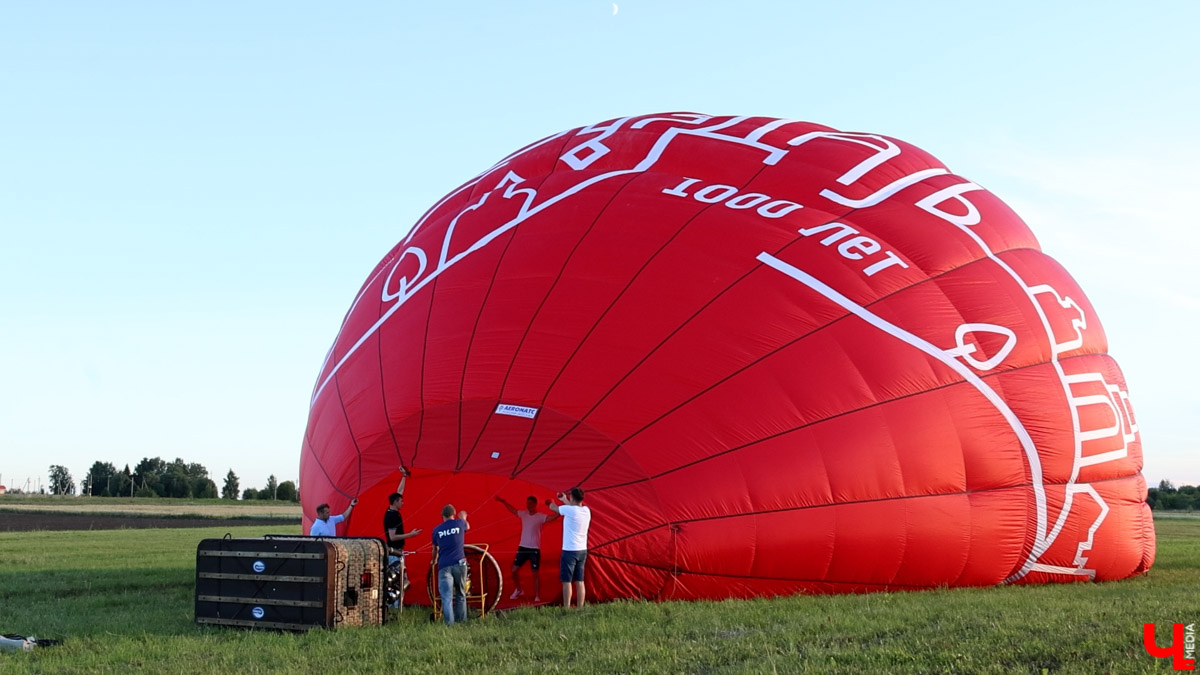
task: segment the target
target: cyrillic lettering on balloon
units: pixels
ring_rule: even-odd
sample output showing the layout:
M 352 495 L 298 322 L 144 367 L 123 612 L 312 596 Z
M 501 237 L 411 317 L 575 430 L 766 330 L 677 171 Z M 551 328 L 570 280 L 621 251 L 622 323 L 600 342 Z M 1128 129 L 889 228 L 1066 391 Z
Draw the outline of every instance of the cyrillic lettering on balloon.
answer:
M 868 276 L 872 276 L 878 272 L 889 267 L 897 265 L 902 268 L 906 268 L 910 267 L 905 262 L 901 260 L 891 251 L 886 251 L 884 260 L 875 263 L 864 269 L 864 274 Z
M 691 194 L 687 190 L 701 181 L 694 178 L 685 178 L 673 188 L 662 189 L 661 193 L 685 198 L 690 197 L 702 203 L 711 204 L 720 203 L 733 210 L 741 210 L 755 208 L 756 213 L 764 218 L 777 219 L 804 207 L 800 204 L 789 200 L 775 199 L 763 193 L 751 192 L 739 194 L 738 187 L 722 184 L 716 184 L 705 186 Z
M 833 222 L 827 224 L 806 228 L 799 229 L 798 233 L 806 237 L 831 230 L 836 230 L 833 234 L 821 240 L 821 244 L 827 246 L 851 234 L 859 232 L 854 227 L 841 223 Z
M 860 236 L 838 245 L 838 251 L 843 257 L 854 260 L 858 260 L 862 259 L 864 254 L 869 255 L 873 254 L 879 251 L 882 247 L 876 241 L 864 236 Z
M 984 189 L 980 186 L 971 182 L 966 182 L 942 189 L 916 202 L 916 206 L 956 226 L 972 226 L 980 223 L 981 217 L 977 207 L 962 195 L 962 193 Z M 953 198 L 967 208 L 967 214 L 958 215 L 945 211 L 937 206 Z
M 799 229 L 798 233 L 806 237 L 827 233 L 829 234 L 818 242 L 827 247 L 841 241 L 837 248 L 839 255 L 848 260 L 862 260 L 868 256 L 873 256 L 882 250 L 882 246 L 876 241 L 866 236 L 861 235 L 857 229 L 849 225 L 835 221 L 812 227 Z M 890 251 L 882 251 L 883 259 L 873 262 L 862 271 L 867 276 L 871 276 L 884 269 L 894 266 L 909 268 L 906 263 Z M 852 235 L 859 235 L 843 241 Z

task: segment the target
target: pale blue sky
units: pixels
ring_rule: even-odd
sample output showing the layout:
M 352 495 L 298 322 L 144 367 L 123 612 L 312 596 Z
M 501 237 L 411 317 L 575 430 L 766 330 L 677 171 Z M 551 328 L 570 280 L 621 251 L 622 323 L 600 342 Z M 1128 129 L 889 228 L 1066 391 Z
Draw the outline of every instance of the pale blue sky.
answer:
M 621 1 L 562 0 L 496 3 L 319 2 L 193 3 L 0 3 L 0 350 L 6 356 L 0 395 L 0 482 L 13 487 L 45 478 L 49 464 L 65 464 L 79 479 L 95 459 L 131 465 L 148 455 L 202 462 L 218 480 L 232 467 L 246 486 L 295 478 L 313 380 L 353 295 L 378 260 L 433 201 L 518 147 L 560 130 L 625 115 L 670 111 L 774 116 L 894 136 L 918 145 L 1011 204 L 1085 289 L 1105 324 L 1112 353 L 1124 370 L 1143 436 L 1147 480 L 1200 484 L 1200 369 L 1191 353 L 1200 330 L 1200 223 L 1195 214 L 1199 53 L 1193 44 L 1200 3 L 718 2 Z

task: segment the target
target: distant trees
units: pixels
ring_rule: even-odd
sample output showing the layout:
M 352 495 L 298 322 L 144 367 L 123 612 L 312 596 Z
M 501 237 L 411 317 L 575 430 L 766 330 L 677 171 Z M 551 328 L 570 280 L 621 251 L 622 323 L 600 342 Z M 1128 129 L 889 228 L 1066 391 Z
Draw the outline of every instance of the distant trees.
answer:
M 153 496 L 159 496 L 161 492 L 161 475 L 165 472 L 166 464 L 160 457 L 144 458 L 134 467 L 132 478 L 137 490 L 136 496 L 141 496 L 147 489 L 153 492 Z
M 200 499 L 217 497 L 217 489 L 215 483 L 209 478 L 207 468 L 197 463 L 186 463 L 178 457 L 173 463 L 163 465 L 162 474 L 157 476 L 156 491 L 159 496 L 178 498 L 196 498 Z
M 222 499 L 236 500 L 238 497 L 239 479 L 231 468 L 227 474 L 221 493 Z
M 70 473 L 64 466 L 58 465 L 51 465 L 49 469 L 49 478 L 50 494 L 55 495 L 73 495 L 75 492 L 75 484 Z
M 1153 510 L 1185 510 L 1189 511 L 1200 510 L 1200 487 L 1187 485 L 1176 488 L 1170 481 L 1162 480 L 1157 488 L 1153 487 L 1148 489 L 1147 502 Z
M 239 495 L 240 479 L 233 470 L 229 470 L 220 489 L 210 477 L 207 468 L 201 464 L 185 462 L 181 457 L 169 463 L 160 457 L 145 457 L 131 469 L 128 464 L 120 471 L 111 462 L 95 461 L 81 481 L 81 494 L 88 496 L 160 497 L 171 498 L 213 499 L 220 498 L 236 500 Z M 298 501 L 298 493 L 294 481 L 279 482 L 272 474 L 263 490 L 248 488 L 241 495 L 243 499 L 278 499 L 284 501 Z M 52 465 L 50 469 L 50 494 L 74 494 L 75 486 L 69 471 L 62 465 Z
M 92 466 L 85 477 L 81 480 L 80 487 L 81 495 L 88 496 L 113 496 L 115 489 L 119 489 L 119 482 L 114 485 L 114 480 L 119 475 L 116 468 L 112 463 L 96 461 Z
M 133 483 L 136 487 L 135 496 L 152 496 L 176 498 L 191 498 L 204 499 L 217 497 L 217 486 L 209 477 L 207 468 L 198 463 L 187 463 L 180 457 L 169 463 L 161 458 L 145 458 L 135 466 L 132 476 Z
M 276 491 L 276 498 L 281 501 L 298 502 L 298 493 L 295 484 L 291 481 L 286 481 L 280 483 Z
M 133 474 L 128 464 L 126 464 L 123 470 L 114 477 L 109 496 L 133 496 L 134 487 Z
M 242 494 L 243 500 L 273 500 L 295 502 L 299 502 L 299 493 L 294 482 L 290 481 L 278 482 L 276 476 L 272 475 L 268 479 L 266 486 L 259 490 L 252 488 L 246 488 Z
M 204 478 L 196 481 L 193 486 L 192 497 L 196 499 L 215 499 L 219 496 L 215 482 L 208 478 Z

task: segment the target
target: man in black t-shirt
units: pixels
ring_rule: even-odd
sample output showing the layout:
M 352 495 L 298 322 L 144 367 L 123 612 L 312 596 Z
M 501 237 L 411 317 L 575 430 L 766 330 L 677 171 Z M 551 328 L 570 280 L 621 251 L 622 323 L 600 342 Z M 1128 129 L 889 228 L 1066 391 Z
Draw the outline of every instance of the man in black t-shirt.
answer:
M 385 532 L 385 537 L 389 542 L 389 555 L 399 555 L 403 553 L 405 546 L 404 537 L 399 536 L 395 533 L 403 533 L 403 519 L 399 510 L 403 503 L 403 495 L 394 492 L 389 498 L 389 508 L 385 511 L 383 524 Z
M 388 559 L 389 567 L 398 566 L 398 577 L 400 581 L 398 589 L 398 596 L 391 606 L 398 609 L 403 606 L 403 594 L 409 583 L 404 563 L 404 554 L 405 540 L 420 533 L 421 529 L 415 529 L 409 532 L 404 531 L 403 519 L 400 513 L 400 509 L 403 504 L 403 494 L 409 472 L 405 467 L 400 466 L 402 477 L 396 492 L 389 495 L 389 506 L 384 515 L 384 534 L 383 538 L 388 550 Z

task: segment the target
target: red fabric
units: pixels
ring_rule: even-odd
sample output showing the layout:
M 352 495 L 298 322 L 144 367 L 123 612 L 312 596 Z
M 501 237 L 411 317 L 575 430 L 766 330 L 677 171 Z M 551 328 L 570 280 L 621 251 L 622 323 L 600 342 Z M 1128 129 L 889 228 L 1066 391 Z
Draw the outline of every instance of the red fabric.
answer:
M 445 502 L 471 512 L 468 543 L 488 543 L 506 572 L 520 535 L 520 522 L 492 499 L 500 494 L 516 505 L 580 485 L 592 510 L 589 597 L 705 598 L 1120 578 L 1146 571 L 1154 558 L 1154 531 L 1146 506 L 1140 440 L 1123 379 L 1092 306 L 1066 271 L 1043 253 L 1026 225 L 996 197 L 950 172 L 929 154 L 893 138 L 838 132 L 810 123 L 674 113 L 613 120 L 557 135 L 517 152 L 437 203 L 366 279 L 319 374 L 300 462 L 307 528 L 316 504 L 328 501 L 335 512 L 361 494 L 347 533 L 379 536 L 387 494 L 396 488 L 399 464 L 413 468 L 403 511 L 406 525 L 426 530 L 409 545 L 414 570 L 428 564 L 428 533 Z M 561 524 L 544 532 L 543 597 L 555 597 Z M 497 412 L 504 405 L 536 410 L 525 416 Z

